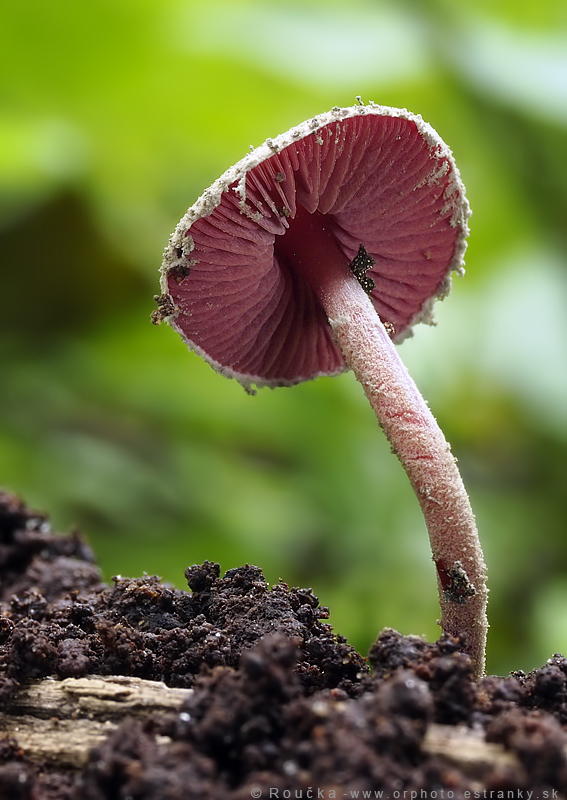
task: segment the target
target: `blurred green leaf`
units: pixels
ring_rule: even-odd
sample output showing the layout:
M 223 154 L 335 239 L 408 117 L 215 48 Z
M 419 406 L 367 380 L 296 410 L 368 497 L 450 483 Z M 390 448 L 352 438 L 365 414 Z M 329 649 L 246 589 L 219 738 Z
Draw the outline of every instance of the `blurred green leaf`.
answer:
M 189 353 L 171 330 L 149 325 L 162 249 L 177 220 L 209 183 L 254 145 L 334 105 L 352 105 L 356 96 L 418 112 L 438 129 L 455 153 L 474 212 L 465 280 L 456 280 L 452 297 L 438 307 L 439 327 L 419 330 L 400 350 L 450 440 L 470 491 L 486 550 L 491 586 L 489 668 L 501 672 L 540 665 L 554 650 L 565 650 L 567 558 L 565 527 L 567 368 L 565 220 L 567 215 L 565 87 L 565 8 L 554 2 L 469 3 L 345 0 L 290 0 L 281 7 L 258 0 L 200 3 L 195 0 L 87 0 L 82 4 L 29 2 L 0 7 L 0 258 L 2 277 L 0 431 L 0 481 L 52 515 L 60 529 L 78 525 L 88 534 L 107 574 L 159 573 L 181 585 L 185 566 L 206 558 L 220 561 L 224 569 L 249 561 L 263 567 L 269 580 L 311 585 L 331 611 L 336 628 L 364 651 L 383 625 L 435 637 L 437 610 L 434 570 L 417 502 L 351 375 L 250 396 Z

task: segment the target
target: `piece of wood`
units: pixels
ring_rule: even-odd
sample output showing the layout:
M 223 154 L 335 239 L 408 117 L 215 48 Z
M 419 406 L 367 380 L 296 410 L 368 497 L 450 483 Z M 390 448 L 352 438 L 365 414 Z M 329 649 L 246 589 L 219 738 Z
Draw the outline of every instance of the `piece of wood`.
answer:
M 10 704 L 10 713 L 15 714 L 29 714 L 33 716 L 44 717 L 56 716 L 62 719 L 73 717 L 102 717 L 112 719 L 123 717 L 126 713 L 142 716 L 147 715 L 155 711 L 163 711 L 177 708 L 193 693 L 193 689 L 170 688 L 161 682 L 145 680 L 133 677 L 115 676 L 90 676 L 85 678 L 45 679 L 21 687 Z
M 169 688 L 164 683 L 120 676 L 90 676 L 85 678 L 60 680 L 48 679 L 35 682 L 20 688 L 6 709 L 0 713 L 0 736 L 9 736 L 27 756 L 34 760 L 46 760 L 55 765 L 79 768 L 86 762 L 90 749 L 101 743 L 118 725 L 121 719 L 128 715 L 143 719 L 179 709 L 184 701 L 193 693 L 192 689 Z
M 461 726 L 451 726 L 435 724 L 431 724 L 428 728 L 422 744 L 422 751 L 430 755 L 434 755 L 446 762 L 459 768 L 462 773 L 478 782 L 478 788 L 482 788 L 482 782 L 496 771 L 517 775 L 524 770 L 515 754 L 505 749 L 502 745 L 485 741 L 482 730 L 476 730 Z
M 169 688 L 164 683 L 119 676 L 90 676 L 85 678 L 60 680 L 48 679 L 35 682 L 20 688 L 7 708 L 0 712 L 0 735 L 12 738 L 26 755 L 33 760 L 47 761 L 55 766 L 79 768 L 84 765 L 92 748 L 103 742 L 125 716 L 129 715 L 144 719 L 180 709 L 184 701 L 194 693 L 192 689 Z M 430 724 L 422 745 L 422 751 L 460 769 L 479 784 L 496 771 L 518 773 L 522 768 L 516 756 L 500 745 L 485 741 L 481 732 L 461 726 L 449 726 Z M 160 742 L 170 741 L 165 737 L 159 737 Z

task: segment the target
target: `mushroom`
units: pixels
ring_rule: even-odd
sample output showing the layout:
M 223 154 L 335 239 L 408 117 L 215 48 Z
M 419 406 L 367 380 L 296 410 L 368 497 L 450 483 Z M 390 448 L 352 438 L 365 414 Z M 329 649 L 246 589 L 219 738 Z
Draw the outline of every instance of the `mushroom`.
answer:
M 452 270 L 461 274 L 470 212 L 453 155 L 435 131 L 417 115 L 359 100 L 359 106 L 332 109 L 255 148 L 211 185 L 178 223 L 164 256 L 156 322 L 166 319 L 188 344 L 220 373 L 235 378 L 249 391 L 262 386 L 289 386 L 304 380 L 353 369 L 393 449 L 405 469 L 424 514 L 437 573 L 443 632 L 462 637 L 477 676 L 484 674 L 487 594 L 485 568 L 473 512 L 453 455 L 440 428 L 394 347 L 410 334 L 415 322 L 432 322 L 432 304 L 449 293 Z

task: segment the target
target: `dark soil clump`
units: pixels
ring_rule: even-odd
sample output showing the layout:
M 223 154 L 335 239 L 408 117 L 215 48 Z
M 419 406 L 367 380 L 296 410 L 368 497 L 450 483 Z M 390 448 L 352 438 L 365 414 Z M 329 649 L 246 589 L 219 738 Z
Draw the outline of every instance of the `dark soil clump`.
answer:
M 131 676 L 191 690 L 177 710 L 143 718 L 130 716 L 114 721 L 110 734 L 91 751 L 86 762 L 75 768 L 31 757 L 0 726 L 0 797 L 27 800 L 187 799 L 236 800 L 253 797 L 379 797 L 399 798 L 442 797 L 522 797 L 521 792 L 534 791 L 533 798 L 563 797 L 567 786 L 567 661 L 557 654 L 541 670 L 474 682 L 468 657 L 461 652 L 461 642 L 444 636 L 434 644 L 385 629 L 364 659 L 325 622 L 328 612 L 310 590 L 268 585 L 259 569 L 249 565 L 220 574 L 219 565 L 208 562 L 185 570 L 189 591 L 178 590 L 153 577 L 114 580 L 112 587 L 103 583 L 90 551 L 79 534 L 53 534 L 45 516 L 30 511 L 16 496 L 0 492 L 0 712 L 16 714 L 14 700 L 21 688 L 49 677 L 58 680 L 97 676 Z M 484 755 L 475 760 L 473 742 L 480 741 Z M 447 752 L 443 751 L 442 736 L 450 737 Z

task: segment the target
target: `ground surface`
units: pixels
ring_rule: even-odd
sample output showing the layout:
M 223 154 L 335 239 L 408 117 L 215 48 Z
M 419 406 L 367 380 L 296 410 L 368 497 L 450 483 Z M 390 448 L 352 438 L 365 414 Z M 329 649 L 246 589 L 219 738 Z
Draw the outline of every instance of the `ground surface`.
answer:
M 473 681 L 468 658 L 459 651 L 459 641 L 443 638 L 433 645 L 386 629 L 364 659 L 326 624 L 327 611 L 309 589 L 291 589 L 283 583 L 270 587 L 257 567 L 245 566 L 221 575 L 219 566 L 208 562 L 185 571 L 190 592 L 177 590 L 152 577 L 116 580 L 110 587 L 102 583 L 93 556 L 80 536 L 53 534 L 45 516 L 30 511 L 16 496 L 0 491 L 0 710 L 8 713 L 21 686 L 51 676 L 76 679 L 92 674 L 133 676 L 193 690 L 178 709 L 141 720 L 127 715 L 77 770 L 31 759 L 12 737 L 0 734 L 0 799 L 21 800 L 176 800 L 236 800 L 253 797 L 368 797 L 401 798 L 518 797 L 549 798 L 565 796 L 567 785 L 567 660 L 557 655 L 537 672 Z M 439 730 L 450 736 L 447 752 L 437 742 Z M 484 748 L 478 758 L 469 752 L 478 739 Z

